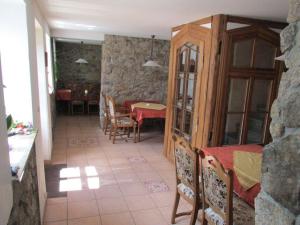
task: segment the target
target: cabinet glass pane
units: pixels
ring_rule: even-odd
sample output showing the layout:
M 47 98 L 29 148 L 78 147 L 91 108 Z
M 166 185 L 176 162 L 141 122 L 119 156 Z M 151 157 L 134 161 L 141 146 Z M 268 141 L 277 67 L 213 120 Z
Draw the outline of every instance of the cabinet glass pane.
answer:
M 191 73 L 190 72 L 188 79 L 187 87 L 186 104 L 186 109 L 191 110 L 192 110 L 193 104 L 194 88 L 196 79 L 195 81 L 194 77 L 195 79 L 195 75 Z
M 270 69 L 274 68 L 275 63 L 276 49 L 274 46 L 267 42 L 261 39 L 257 39 L 256 42 L 255 46 L 256 52 L 255 50 L 254 67 L 257 68 L 266 69 Z
M 187 134 L 191 135 L 192 126 L 191 122 L 192 124 L 192 113 L 188 111 L 186 111 L 185 114 L 185 118 L 184 122 L 185 122 L 184 128 L 184 132 Z
M 225 145 L 238 144 L 239 144 L 240 140 L 242 123 L 243 119 L 243 114 L 227 114 L 225 129 L 223 144 Z
M 246 96 L 248 80 L 246 79 L 235 79 L 231 78 L 230 80 L 229 87 L 228 106 L 228 112 L 242 112 L 244 111 Z
M 248 124 L 247 143 L 262 143 L 262 142 L 264 127 L 265 118 L 266 114 L 264 113 L 249 113 L 248 118 Z
M 189 72 L 192 73 L 196 72 L 197 70 L 197 59 L 198 51 L 198 47 L 197 47 L 193 45 L 190 48 L 189 66 Z
M 184 72 L 186 61 L 186 49 L 184 50 L 180 53 L 179 60 L 179 70 L 180 72 Z
M 175 116 L 174 114 L 175 118 L 175 128 L 179 130 L 181 130 L 182 113 L 182 110 L 181 110 L 177 108 L 175 108 Z
M 269 104 L 268 106 L 271 91 L 272 87 L 272 81 L 268 80 L 254 80 L 252 96 L 251 101 L 251 107 L 250 111 L 255 112 L 264 112 L 268 111 Z
M 183 102 L 184 90 L 184 74 L 182 73 L 180 73 L 177 80 L 177 85 L 178 91 L 177 89 L 178 94 L 177 97 L 177 101 L 176 105 L 179 107 L 182 107 Z
M 251 62 L 253 50 L 253 45 L 254 39 L 246 39 L 248 40 L 237 41 L 233 43 L 233 61 L 232 63 L 234 68 L 250 68 L 251 66 Z

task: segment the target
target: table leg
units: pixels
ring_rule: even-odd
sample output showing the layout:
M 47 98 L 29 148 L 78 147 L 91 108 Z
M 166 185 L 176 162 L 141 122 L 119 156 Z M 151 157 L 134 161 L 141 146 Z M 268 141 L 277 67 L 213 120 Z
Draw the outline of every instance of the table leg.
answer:
M 138 142 L 140 142 L 140 125 L 138 123 Z

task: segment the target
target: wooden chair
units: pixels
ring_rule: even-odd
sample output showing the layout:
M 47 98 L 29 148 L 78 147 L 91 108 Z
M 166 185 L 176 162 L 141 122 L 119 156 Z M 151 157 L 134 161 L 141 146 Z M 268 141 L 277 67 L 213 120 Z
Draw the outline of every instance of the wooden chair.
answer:
M 114 100 L 111 96 L 107 96 L 107 100 L 109 112 L 109 117 L 111 126 L 110 127 L 110 132 L 109 139 L 111 139 L 112 134 L 113 136 L 112 142 L 114 145 L 116 136 L 118 135 L 122 137 L 122 135 L 125 134 L 126 128 L 128 131 L 127 135 L 129 138 L 130 134 L 130 128 L 133 128 L 134 136 L 134 141 L 136 144 L 136 123 L 132 118 L 131 114 L 121 114 L 116 112 L 116 108 Z M 123 133 L 119 131 L 123 129 Z
M 190 225 L 194 225 L 196 222 L 198 211 L 202 206 L 201 195 L 201 186 L 199 183 L 199 164 L 200 158 L 197 149 L 193 149 L 189 143 L 185 139 L 174 134 L 173 136 L 174 144 L 174 150 L 176 173 L 176 190 L 174 206 L 172 214 L 171 223 L 174 224 L 175 222 L 175 218 L 186 215 L 191 215 Z M 188 212 L 177 213 L 180 197 L 184 199 L 193 206 L 192 211 Z
M 87 108 L 87 112 L 89 116 L 92 113 L 99 113 L 99 98 L 100 94 L 99 89 L 100 91 L 100 85 L 98 84 L 90 84 L 88 87 L 88 91 Z M 98 110 L 91 111 L 91 108 L 95 108 Z
M 103 91 L 101 93 L 104 104 L 103 115 L 104 116 L 102 129 L 103 129 L 105 136 L 107 131 L 107 130 L 110 125 L 109 112 L 109 108 L 106 95 Z
M 84 114 L 85 109 L 84 104 L 83 95 L 84 97 L 84 89 L 81 85 L 75 84 L 73 84 L 72 87 L 72 93 L 71 108 L 71 112 L 73 116 L 75 112 L 76 113 Z M 78 108 L 78 111 L 73 110 L 76 108 Z
M 203 224 L 216 225 L 233 225 L 233 174 L 232 170 L 225 170 L 222 165 L 215 157 L 211 156 L 206 156 L 203 151 L 200 152 L 201 160 L 202 180 L 202 184 L 203 208 Z

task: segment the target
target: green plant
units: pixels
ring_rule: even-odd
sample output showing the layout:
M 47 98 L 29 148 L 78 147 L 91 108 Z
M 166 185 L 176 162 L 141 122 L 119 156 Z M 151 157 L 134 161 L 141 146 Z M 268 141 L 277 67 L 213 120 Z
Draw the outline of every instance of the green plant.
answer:
M 13 119 L 10 113 L 6 118 L 7 130 L 11 129 L 13 125 Z

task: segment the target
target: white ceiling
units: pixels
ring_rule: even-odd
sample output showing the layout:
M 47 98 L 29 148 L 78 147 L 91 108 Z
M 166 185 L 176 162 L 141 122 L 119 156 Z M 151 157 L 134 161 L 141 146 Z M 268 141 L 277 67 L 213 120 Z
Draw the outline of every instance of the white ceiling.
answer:
M 170 31 L 172 27 L 218 13 L 280 21 L 285 21 L 288 10 L 288 0 L 149 0 L 68 0 L 37 0 L 52 29 L 55 30 L 66 30 L 81 31 L 89 33 L 102 33 L 126 35 L 135 36 L 150 37 L 151 34 L 155 34 L 159 38 L 166 39 L 170 38 Z

